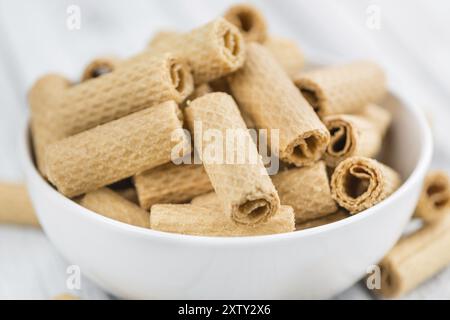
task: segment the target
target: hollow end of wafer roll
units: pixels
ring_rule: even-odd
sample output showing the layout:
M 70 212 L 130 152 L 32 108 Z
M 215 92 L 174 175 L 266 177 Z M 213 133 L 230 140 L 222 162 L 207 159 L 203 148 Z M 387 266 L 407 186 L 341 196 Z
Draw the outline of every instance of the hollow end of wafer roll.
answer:
M 226 62 L 229 64 L 229 68 L 233 70 L 237 69 L 244 64 L 245 56 L 245 45 L 244 40 L 242 35 L 236 27 L 229 23 L 222 23 L 225 22 L 221 19 L 217 19 L 215 31 L 219 42 L 218 44 L 221 51 L 221 54 Z
M 295 81 L 296 86 L 298 87 L 303 96 L 306 100 L 312 107 L 317 114 L 322 118 L 324 116 L 329 113 L 324 102 L 326 98 L 322 95 L 321 89 L 314 83 L 307 80 L 309 79 L 301 79 Z
M 380 289 L 376 291 L 377 294 L 382 296 L 386 298 L 392 298 L 397 297 L 401 295 L 403 291 L 401 278 L 396 271 L 392 266 L 388 259 L 385 259 L 379 263 L 381 279 Z
M 100 57 L 95 59 L 86 66 L 83 72 L 82 76 L 81 81 L 85 81 L 99 77 L 103 75 L 112 72 L 116 68 L 119 63 L 119 59 L 115 57 Z
M 393 170 L 375 160 L 363 157 L 352 157 L 345 160 L 339 164 L 332 176 L 331 182 L 332 196 L 338 203 L 342 207 L 348 210 L 352 215 L 371 207 L 383 200 L 395 191 L 399 186 L 401 182 L 400 176 Z
M 169 72 L 169 77 L 174 89 L 178 94 L 180 98 L 178 99 L 177 103 L 180 103 L 193 92 L 194 88 L 194 80 L 190 68 L 187 64 L 176 58 L 172 57 L 167 60 L 168 65 L 167 68 Z
M 414 215 L 427 223 L 436 221 L 448 214 L 450 214 L 450 182 L 447 174 L 442 171 L 432 171 L 426 176 L 422 192 Z
M 306 166 L 311 165 L 317 161 L 321 158 L 329 142 L 330 138 L 328 132 L 320 130 L 314 130 L 312 131 L 308 131 L 299 136 L 298 138 L 293 140 L 284 150 L 280 150 L 280 158 L 297 166 Z
M 232 217 L 234 221 L 241 224 L 250 225 L 254 225 L 262 223 L 266 221 L 275 214 L 278 207 L 279 207 L 278 203 L 276 199 L 254 199 L 252 200 L 248 200 L 239 205 L 236 210 L 232 210 Z
M 246 41 L 254 41 L 262 43 L 267 39 L 267 24 L 266 20 L 260 11 L 254 7 L 250 5 L 244 4 L 238 4 L 229 8 L 223 17 L 239 28 L 244 37 Z
M 326 162 L 333 162 L 333 164 L 337 164 L 339 162 L 347 156 L 352 154 L 356 147 L 355 143 L 356 137 L 356 133 L 353 128 L 351 124 L 343 119 L 337 118 L 332 118 L 324 122 L 330 132 L 330 142 L 327 148 L 326 154 L 332 158 Z M 330 160 L 333 159 L 334 161 Z

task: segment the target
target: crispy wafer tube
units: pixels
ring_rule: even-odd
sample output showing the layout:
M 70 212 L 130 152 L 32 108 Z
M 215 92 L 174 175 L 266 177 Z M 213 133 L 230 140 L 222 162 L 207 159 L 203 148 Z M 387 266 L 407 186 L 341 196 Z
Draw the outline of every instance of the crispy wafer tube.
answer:
M 158 106 L 152 107 L 97 127 L 55 143 L 47 147 L 46 159 L 48 179 L 55 185 L 60 192 L 69 197 L 74 197 L 113 183 L 149 169 L 159 166 L 170 161 L 172 148 L 181 141 L 172 140 L 173 131 L 182 129 L 181 113 L 175 102 L 169 101 Z M 182 139 L 188 139 L 184 135 Z
M 90 62 L 85 68 L 82 75 L 81 80 L 82 82 L 85 81 L 96 78 L 111 72 L 119 65 L 120 61 L 117 57 L 111 56 L 107 56 L 103 57 L 99 57 Z
M 301 72 L 294 78 L 294 82 L 298 88 L 316 111 L 320 117 L 335 114 L 355 113 L 359 111 L 367 104 L 379 101 L 386 94 L 386 82 L 384 72 L 377 64 L 366 61 L 359 61 L 349 64 L 322 68 L 306 72 Z
M 100 125 L 169 100 L 173 100 L 178 103 L 182 102 L 193 90 L 193 81 L 188 65 L 171 54 L 158 55 L 149 53 L 145 53 L 135 57 L 123 63 L 117 70 L 94 79 L 69 87 L 65 80 L 51 76 L 39 80 L 31 90 L 29 100 L 31 108 L 32 132 L 39 164 L 39 160 L 45 147 L 51 143 Z
M 370 105 L 367 108 L 371 115 L 367 116 L 365 112 L 358 115 L 333 115 L 324 117 L 323 121 L 329 131 L 331 136 L 330 143 L 327 148 L 324 158 L 328 166 L 335 167 L 342 161 L 347 158 L 354 156 L 374 157 L 378 154 L 382 146 L 382 141 L 391 121 L 391 116 L 389 112 L 378 106 Z
M 80 201 L 80 205 L 97 213 L 112 219 L 132 225 L 146 228 L 150 228 L 150 223 L 149 212 L 144 210 L 135 204 L 122 197 L 117 193 L 108 188 L 102 188 L 95 191 L 87 193 Z
M 312 108 L 295 87 L 288 76 L 266 48 L 256 43 L 250 43 L 247 48 L 247 60 L 244 67 L 229 77 L 229 82 L 233 95 L 236 99 L 243 113 L 250 117 L 258 129 L 268 129 L 268 144 L 272 142 L 272 136 L 279 131 L 279 144 L 270 145 L 271 149 L 285 161 L 299 166 L 310 165 L 321 158 L 329 142 L 329 132 L 319 119 Z
M 428 223 L 430 223 L 438 220 L 445 216 L 450 214 L 450 182 L 447 173 L 440 171 L 430 171 L 426 177 L 424 183 L 417 207 L 414 215 L 419 218 Z
M 440 271 L 450 263 L 450 216 L 447 215 L 435 223 L 425 225 L 420 229 L 414 233 L 402 238 L 380 263 L 381 275 L 381 289 L 377 292 L 385 297 L 398 297 L 408 292 Z
M 291 232 L 295 230 L 295 225 L 293 209 L 288 206 L 280 206 L 280 212 L 266 222 L 253 226 L 238 224 L 231 220 L 229 216 L 225 215 L 223 211 L 219 209 L 197 206 L 190 204 L 183 204 L 175 205 L 165 204 L 152 206 L 150 218 L 151 228 L 155 230 L 173 233 L 201 236 L 218 236 L 225 237 L 248 236 L 266 235 Z
M 242 224 L 253 225 L 265 222 L 278 211 L 280 204 L 278 195 L 269 177 L 251 137 L 240 114 L 237 106 L 232 97 L 224 93 L 211 93 L 193 101 L 185 112 L 188 126 L 194 134 L 195 147 L 198 152 L 215 191 L 224 204 L 224 211 L 235 221 Z M 209 152 L 218 145 L 206 137 L 210 134 L 218 134 L 223 139 L 219 147 L 224 148 L 222 159 L 209 157 Z
M 138 195 L 140 206 L 145 209 L 149 209 L 153 204 L 176 203 L 183 203 L 189 201 L 194 197 L 208 192 L 214 190 L 202 165 L 177 165 L 170 163 L 139 174 L 134 177 L 134 182 Z
M 350 216 L 348 212 L 342 209 L 341 209 L 336 212 L 319 218 L 306 221 L 300 223 L 296 223 L 296 230 L 303 230 L 325 225 L 342 220 Z
M 230 7 L 224 15 L 225 19 L 226 19 L 239 28 L 245 39 L 245 40 L 249 42 L 254 41 L 262 43 L 267 39 L 267 23 L 265 18 L 261 12 L 256 8 L 250 5 L 246 4 L 238 4 Z
M 21 184 L 0 182 L 0 224 L 10 224 L 27 225 L 37 227 L 39 227 L 39 223 L 34 211 L 25 186 Z
M 162 37 L 156 41 L 150 43 L 149 50 L 155 52 L 173 52 L 188 61 L 192 69 L 196 85 L 206 83 L 219 78 L 235 71 L 243 65 L 245 58 L 245 43 L 241 34 L 237 28 L 223 18 L 219 18 L 188 33 L 182 34 L 176 36 L 172 35 L 166 37 Z
M 191 200 L 191 204 L 195 206 L 207 207 L 214 208 L 218 208 L 218 209 L 222 208 L 222 203 L 215 192 L 214 191 L 208 193 L 197 196 Z
M 305 221 L 322 217 L 337 211 L 337 206 L 331 195 L 330 187 L 325 164 L 322 160 L 310 166 L 301 168 L 296 168 L 281 172 L 274 176 L 272 176 L 272 180 L 280 198 L 281 204 L 292 206 L 294 210 L 297 222 Z
M 279 37 L 270 37 L 264 42 L 264 46 L 269 50 L 285 71 L 291 78 L 297 75 L 304 66 L 304 57 L 303 53 L 294 41 L 285 38 Z
M 340 206 L 348 210 L 352 215 L 371 207 L 382 201 L 393 193 L 401 185 L 401 178 L 397 172 L 385 165 L 373 159 L 362 157 L 352 157 L 345 160 L 339 164 L 332 175 L 331 186 L 332 196 Z
M 52 300 L 80 300 L 80 298 L 71 294 L 65 293 L 61 293 L 63 294 L 59 294 L 53 297 Z

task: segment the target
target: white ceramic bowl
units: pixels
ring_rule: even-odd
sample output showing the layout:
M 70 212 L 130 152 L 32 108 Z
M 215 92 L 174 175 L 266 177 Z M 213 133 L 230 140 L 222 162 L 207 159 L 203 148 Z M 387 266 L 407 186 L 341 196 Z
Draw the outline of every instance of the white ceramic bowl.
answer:
M 391 96 L 385 104 L 393 112 L 394 121 L 383 160 L 400 172 L 405 180 L 400 189 L 387 199 L 369 210 L 335 223 L 303 231 L 279 235 L 242 238 L 218 238 L 187 236 L 159 232 L 135 227 L 106 218 L 82 207 L 58 193 L 39 175 L 31 159 L 27 133 L 22 140 L 24 167 L 28 188 L 40 221 L 47 235 L 65 258 L 72 263 L 80 266 L 82 274 L 93 280 L 107 291 L 124 298 L 215 299 L 273 299 L 328 298 L 349 287 L 364 276 L 368 267 L 380 260 L 399 238 L 414 209 L 432 154 L 432 139 L 423 114 Z

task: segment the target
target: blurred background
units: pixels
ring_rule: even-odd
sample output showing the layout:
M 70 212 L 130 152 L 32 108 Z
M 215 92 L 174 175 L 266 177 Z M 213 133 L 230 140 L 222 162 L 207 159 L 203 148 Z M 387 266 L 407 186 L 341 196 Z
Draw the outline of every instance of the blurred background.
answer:
M 38 77 L 49 72 L 58 72 L 77 82 L 85 65 L 99 55 L 131 56 L 143 49 L 153 34 L 162 29 L 187 31 L 222 14 L 229 5 L 238 2 L 230 0 L 135 0 L 131 1 L 119 0 L 37 0 L 0 0 L 0 180 L 20 181 L 22 177 L 18 153 L 18 136 L 26 121 L 28 112 L 26 99 L 27 91 Z M 325 0 L 256 0 L 247 2 L 255 5 L 263 11 L 269 23 L 271 34 L 294 38 L 305 53 L 308 62 L 337 63 L 359 58 L 370 58 L 381 64 L 388 74 L 390 88 L 406 101 L 423 109 L 432 125 L 435 142 L 433 166 L 450 171 L 450 128 L 450 2 L 443 0 L 426 1 L 414 0 L 343 0 L 339 1 Z M 68 263 L 58 254 L 41 231 L 12 227 L 0 226 L 0 298 L 46 299 L 59 293 L 67 292 L 66 284 Z M 410 294 L 405 298 L 421 298 L 450 299 L 450 268 Z M 81 290 L 72 292 L 84 298 L 102 299 L 111 297 L 84 278 Z M 371 295 L 362 284 L 357 284 L 336 298 L 371 299 Z M 79 14 L 79 25 L 73 23 L 72 16 Z

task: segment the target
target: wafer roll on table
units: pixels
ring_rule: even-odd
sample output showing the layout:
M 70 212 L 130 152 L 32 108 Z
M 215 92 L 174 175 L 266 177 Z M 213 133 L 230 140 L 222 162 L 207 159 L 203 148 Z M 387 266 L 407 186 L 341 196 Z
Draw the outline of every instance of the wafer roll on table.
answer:
M 265 18 L 261 12 L 256 8 L 250 5 L 246 4 L 238 4 L 232 6 L 228 9 L 224 15 L 225 19 L 226 19 L 239 28 L 244 37 L 247 42 L 251 42 L 253 41 L 263 43 L 267 39 L 268 29 L 267 23 Z
M 350 215 L 346 210 L 340 209 L 338 211 L 319 218 L 301 222 L 300 223 L 296 223 L 296 231 L 308 229 L 325 225 L 333 223 L 344 219 L 349 217 Z
M 117 57 L 111 56 L 105 56 L 103 57 L 99 57 L 90 62 L 85 68 L 82 75 L 81 82 L 96 78 L 111 72 L 115 70 L 115 68 L 119 65 L 120 61 Z
M 257 43 L 252 43 L 247 46 L 247 59 L 244 67 L 229 77 L 229 82 L 233 95 L 236 99 L 243 113 L 250 117 L 258 129 L 267 129 L 269 144 L 272 150 L 284 161 L 299 166 L 310 165 L 321 158 L 329 142 L 329 133 L 312 108 L 293 84 L 291 80 L 267 49 Z M 275 145 L 270 145 L 274 132 L 279 130 L 279 143 Z
M 401 296 L 413 289 L 437 273 L 450 264 L 450 215 L 446 214 L 442 219 L 431 224 L 426 224 L 419 230 L 401 239 L 380 263 L 381 275 L 381 289 L 377 293 L 389 298 Z
M 370 103 L 375 103 L 382 99 L 386 93 L 386 82 L 384 72 L 377 64 L 367 61 L 360 61 L 352 63 L 338 66 L 325 67 L 305 72 L 301 72 L 294 78 L 294 82 L 303 95 L 313 107 L 321 118 L 328 115 L 354 113 L 361 111 L 363 107 Z
M 295 225 L 293 209 L 288 206 L 281 206 L 279 213 L 267 221 L 253 226 L 238 224 L 231 220 L 223 211 L 212 208 L 197 206 L 190 204 L 163 204 L 152 206 L 150 215 L 151 229 L 161 231 L 188 235 L 203 236 L 235 237 L 240 236 L 253 236 L 274 234 L 291 232 L 295 230 Z
M 187 143 L 187 137 L 179 135 L 179 139 L 171 139 L 175 130 L 182 130 L 182 114 L 175 102 L 170 101 L 154 107 L 149 108 L 65 139 L 48 146 L 46 154 L 46 172 L 51 183 L 55 185 L 60 192 L 69 197 L 74 197 L 89 192 L 131 176 L 169 162 L 172 156 L 172 148 L 179 143 Z
M 415 211 L 414 216 L 421 219 L 427 223 L 432 223 L 442 218 L 447 215 L 450 215 L 450 182 L 447 173 L 440 171 L 430 171 L 425 179 L 421 194 Z
M 337 206 L 331 195 L 328 176 L 325 164 L 322 160 L 310 166 L 301 168 L 296 168 L 281 172 L 274 176 L 272 176 L 272 180 L 280 198 L 281 204 L 292 206 L 294 210 L 296 218 L 296 222 L 306 221 L 328 215 L 337 211 Z
M 13 183 L 0 182 L 0 224 L 9 224 L 26 225 L 36 227 L 40 226 L 33 207 L 29 198 L 25 185 L 21 184 Z
M 274 57 L 280 64 L 288 75 L 292 78 L 298 74 L 304 66 L 305 62 L 303 53 L 296 43 L 293 41 L 285 38 L 279 37 L 270 37 L 264 42 L 264 46 L 271 52 Z
M 376 105 L 372 104 L 365 108 L 370 114 L 366 116 L 366 111 L 357 115 L 344 114 L 340 115 L 332 115 L 324 117 L 323 121 L 330 132 L 331 138 L 325 154 L 324 158 L 328 166 L 335 167 L 342 161 L 347 158 L 354 156 L 375 157 L 381 149 L 384 136 L 391 122 L 391 116 L 388 111 Z
M 140 206 L 145 209 L 149 209 L 153 204 L 176 203 L 183 203 L 189 201 L 196 196 L 212 191 L 213 189 L 208 176 L 205 171 L 202 165 L 186 164 L 177 165 L 169 163 L 164 165 L 144 172 L 134 176 L 134 182 L 138 195 Z
M 189 62 L 194 76 L 195 84 L 197 85 L 209 82 L 222 77 L 237 70 L 243 65 L 245 58 L 245 43 L 241 34 L 237 28 L 223 18 L 219 18 L 207 24 L 191 31 L 187 33 L 174 36 L 161 37 L 158 41 L 151 42 L 149 48 L 150 52 L 173 52 Z
M 362 157 L 352 157 L 345 160 L 338 165 L 333 174 L 331 180 L 331 186 L 332 196 L 340 206 L 348 210 L 352 215 L 371 207 L 382 201 L 393 193 L 401 185 L 401 178 L 399 174 L 391 168 L 373 159 Z
M 185 111 L 187 123 L 190 129 L 194 134 L 195 147 L 198 152 L 215 191 L 224 204 L 224 212 L 238 223 L 249 225 L 255 225 L 266 221 L 278 212 L 280 205 L 280 201 L 277 193 L 259 155 L 256 147 L 247 129 L 236 104 L 232 97 L 224 93 L 211 93 L 193 101 Z M 222 139 L 218 146 L 223 149 L 222 159 L 210 157 L 209 151 L 218 145 L 206 137 L 213 133 L 218 134 Z
M 80 205 L 99 214 L 115 220 L 123 222 L 128 224 L 145 228 L 150 228 L 150 220 L 149 213 L 135 204 L 124 198 L 117 193 L 108 188 L 102 188 L 95 191 L 85 194 L 81 200 Z

